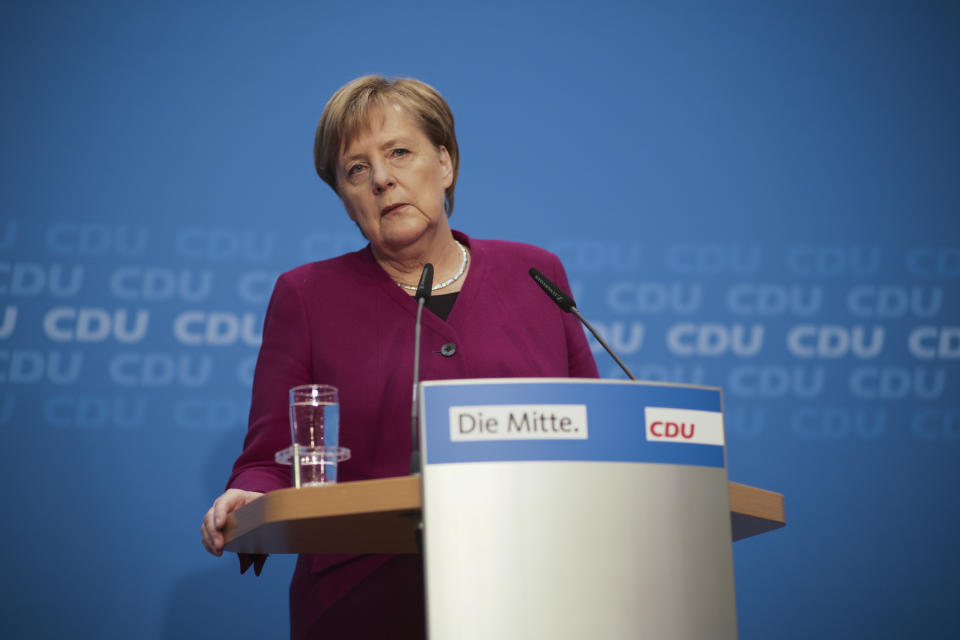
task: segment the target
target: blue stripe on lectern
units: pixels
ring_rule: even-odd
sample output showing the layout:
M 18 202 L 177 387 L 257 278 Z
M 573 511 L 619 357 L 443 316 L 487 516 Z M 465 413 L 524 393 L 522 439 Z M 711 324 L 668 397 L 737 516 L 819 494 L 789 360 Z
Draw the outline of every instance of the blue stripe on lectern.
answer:
M 645 435 L 644 407 L 651 406 L 721 412 L 722 400 L 719 389 L 625 384 L 571 383 L 542 383 L 425 385 L 423 389 L 423 414 L 427 424 L 424 452 L 424 464 L 497 461 L 590 461 L 654 463 L 722 467 L 725 463 L 723 446 L 666 442 L 647 442 Z M 472 406 L 518 404 L 571 404 L 586 404 L 589 438 L 581 440 L 518 440 L 450 441 L 449 408 L 453 406 Z

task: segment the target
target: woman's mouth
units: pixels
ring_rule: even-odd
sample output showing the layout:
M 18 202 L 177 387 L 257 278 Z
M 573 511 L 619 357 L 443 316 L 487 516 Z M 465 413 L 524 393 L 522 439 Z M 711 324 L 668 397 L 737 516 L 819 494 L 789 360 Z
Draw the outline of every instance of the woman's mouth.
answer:
M 406 205 L 406 203 L 396 203 L 384 207 L 381 211 L 381 217 L 388 215 L 397 211 Z

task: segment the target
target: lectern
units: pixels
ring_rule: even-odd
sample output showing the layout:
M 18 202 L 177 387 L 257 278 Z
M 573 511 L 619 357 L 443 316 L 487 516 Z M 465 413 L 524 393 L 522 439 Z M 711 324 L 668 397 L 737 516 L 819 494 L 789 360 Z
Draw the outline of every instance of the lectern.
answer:
M 428 629 L 431 638 L 737 638 L 731 540 L 783 526 L 783 496 L 727 482 L 721 389 L 699 386 L 573 379 L 510 379 L 425 382 L 420 389 L 422 477 L 385 479 L 271 493 L 232 514 L 227 528 L 227 550 L 252 553 L 315 552 L 416 552 L 415 534 L 422 516 Z

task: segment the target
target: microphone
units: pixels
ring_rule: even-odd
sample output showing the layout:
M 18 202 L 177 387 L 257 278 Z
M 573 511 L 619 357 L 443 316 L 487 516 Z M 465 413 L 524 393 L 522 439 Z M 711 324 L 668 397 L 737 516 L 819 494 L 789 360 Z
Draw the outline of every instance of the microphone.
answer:
M 563 311 L 568 312 L 576 308 L 575 302 L 571 296 L 560 289 L 537 269 L 532 268 L 528 271 L 532 277 L 545 293 L 551 297 L 554 301 Z
M 431 263 L 425 263 L 415 294 L 415 299 L 419 301 L 422 299 L 424 304 L 429 301 L 432 292 L 433 266 Z
M 611 356 L 631 380 L 637 379 L 606 342 L 579 312 L 573 299 L 570 295 L 559 288 L 536 268 L 531 268 L 528 273 L 540 287 L 563 311 L 573 313 L 590 332 Z
M 418 396 L 419 370 L 422 314 L 424 306 L 431 296 L 434 266 L 430 263 L 425 263 L 415 294 L 418 305 L 415 326 L 415 344 L 411 414 L 412 449 L 410 461 L 410 471 L 411 475 L 419 473 L 421 469 L 418 433 L 418 419 L 419 413 Z

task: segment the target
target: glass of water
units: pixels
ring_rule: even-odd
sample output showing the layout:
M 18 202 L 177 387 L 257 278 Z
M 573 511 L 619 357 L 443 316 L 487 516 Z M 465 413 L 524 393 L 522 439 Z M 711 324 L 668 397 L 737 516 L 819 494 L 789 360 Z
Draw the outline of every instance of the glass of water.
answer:
M 337 463 L 349 457 L 349 451 L 339 446 L 339 405 L 337 388 L 329 385 L 312 384 L 293 387 L 289 392 L 289 404 L 292 444 L 290 448 L 277 453 L 277 462 L 291 464 L 293 473 L 293 483 L 295 487 L 314 486 L 337 482 Z

